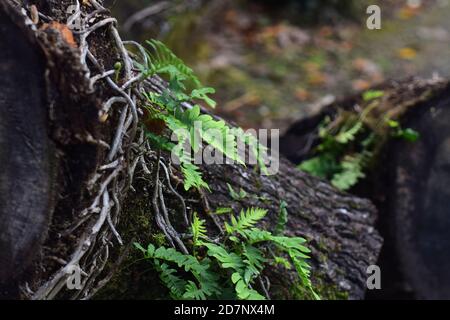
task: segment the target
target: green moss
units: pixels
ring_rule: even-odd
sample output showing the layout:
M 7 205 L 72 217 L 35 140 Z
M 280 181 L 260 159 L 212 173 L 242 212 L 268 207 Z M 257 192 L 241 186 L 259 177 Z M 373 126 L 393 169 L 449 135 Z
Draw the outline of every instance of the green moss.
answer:
M 142 254 L 132 246 L 119 268 L 119 269 L 105 287 L 96 294 L 95 299 L 103 300 L 110 299 L 164 299 L 169 298 L 168 291 L 160 282 L 158 274 L 151 266 L 148 261 L 142 260 Z M 133 242 L 146 243 L 144 244 L 153 243 L 160 246 L 165 241 L 164 237 L 154 225 L 151 204 L 149 200 L 151 195 L 141 195 L 137 197 L 130 197 L 124 204 L 123 209 L 122 219 L 118 227 L 118 231 L 124 238 L 123 240 L 125 245 L 131 246 Z M 112 266 L 110 262 L 105 269 L 109 271 Z M 144 186 L 138 186 L 139 190 L 144 190 Z M 119 249 L 123 252 L 123 247 Z M 115 251 L 114 254 L 120 254 Z
M 334 285 L 328 284 L 321 280 L 316 276 L 312 276 L 312 279 L 314 279 L 314 289 L 319 296 L 320 296 L 322 300 L 348 300 L 348 292 L 341 290 Z M 303 285 L 299 283 L 295 283 L 291 288 L 292 298 L 296 300 L 313 300 L 313 298 L 309 292 L 305 289 Z

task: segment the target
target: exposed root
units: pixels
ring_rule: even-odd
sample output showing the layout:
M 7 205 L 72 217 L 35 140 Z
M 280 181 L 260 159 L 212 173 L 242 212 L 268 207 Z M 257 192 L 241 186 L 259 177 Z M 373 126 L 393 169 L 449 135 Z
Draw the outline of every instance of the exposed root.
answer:
M 139 163 L 142 170 L 140 174 L 152 176 L 152 172 L 148 168 L 145 155 L 154 154 L 139 127 L 139 104 L 145 99 L 142 93 L 150 91 L 160 92 L 166 88 L 164 82 L 157 77 L 146 78 L 137 70 L 133 69 L 133 59 L 147 62 L 146 50 L 139 44 L 132 41 L 122 41 L 116 26 L 116 19 L 109 17 L 97 19 L 108 10 L 102 6 L 101 1 L 91 0 L 92 8 L 84 8 L 78 1 L 75 11 L 67 20 L 68 25 L 75 20 L 84 22 L 80 30 L 75 32 L 79 39 L 80 63 L 86 71 L 91 91 L 95 91 L 98 84 L 107 85 L 115 94 L 105 100 L 99 113 L 99 121 L 103 122 L 110 118 L 116 121 L 110 145 L 103 141 L 97 141 L 91 137 L 93 141 L 106 148 L 107 152 L 104 163 L 99 165 L 97 172 L 87 184 L 86 188 L 91 194 L 90 204 L 75 215 L 75 219 L 62 235 L 68 235 L 77 230 L 82 231 L 78 241 L 69 257 L 57 257 L 63 265 L 47 280 L 40 284 L 38 288 L 31 288 L 27 282 L 22 287 L 24 296 L 33 299 L 53 299 L 64 293 L 74 299 L 89 299 L 108 282 L 112 275 L 114 267 L 109 267 L 109 271 L 103 279 L 99 279 L 106 269 L 114 241 L 118 246 L 123 246 L 123 241 L 116 227 L 120 219 L 121 208 L 120 204 L 129 189 L 133 190 L 132 183 Z M 190 222 L 183 197 L 172 186 L 168 168 L 158 155 L 157 159 L 151 158 L 155 168 L 154 189 L 152 203 L 156 223 L 173 247 L 178 247 L 183 253 L 189 253 L 183 242 L 183 235 L 179 234 L 171 224 L 168 210 L 165 203 L 162 183 L 159 176 L 160 165 L 163 169 L 168 190 L 180 201 L 184 223 L 187 227 Z M 93 44 L 89 37 L 97 31 L 106 29 L 109 31 L 111 42 L 119 54 L 123 68 L 120 79 L 116 70 L 105 70 L 90 48 Z M 78 268 L 83 276 L 80 290 L 67 291 L 67 281 L 72 273 L 73 268 Z M 126 45 L 137 46 L 140 56 L 128 51 Z M 123 251 L 116 263 L 121 263 L 129 249 Z M 45 21 L 55 20 L 38 12 L 38 16 Z

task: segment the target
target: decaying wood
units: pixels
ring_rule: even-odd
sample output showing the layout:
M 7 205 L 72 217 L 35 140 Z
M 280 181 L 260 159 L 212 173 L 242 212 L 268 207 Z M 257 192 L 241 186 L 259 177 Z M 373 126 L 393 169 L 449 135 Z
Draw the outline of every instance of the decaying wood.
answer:
M 27 88 L 41 86 L 45 83 L 49 125 L 29 139 L 52 140 L 56 147 L 59 159 L 55 206 L 46 211 L 28 210 L 26 214 L 41 217 L 53 217 L 47 233 L 46 227 L 38 228 L 31 223 L 22 227 L 21 231 L 46 236 L 45 243 L 34 251 L 36 244 L 24 246 L 24 250 L 37 252 L 27 274 L 21 277 L 20 296 L 24 298 L 44 299 L 61 298 L 90 298 L 111 279 L 126 256 L 134 234 L 120 222 L 126 220 L 128 226 L 141 223 L 128 202 L 143 202 L 142 209 L 152 225 L 141 238 L 150 238 L 159 228 L 173 245 L 184 251 L 183 235 L 194 209 L 207 217 L 212 217 L 208 212 L 219 206 L 267 208 L 270 212 L 264 223 L 268 229 L 274 224 L 281 200 L 287 202 L 289 215 L 286 233 L 306 237 L 312 250 L 313 280 L 351 298 L 364 298 L 366 267 L 376 262 L 382 241 L 374 227 L 376 210 L 369 201 L 337 191 L 325 182 L 300 172 L 291 164 L 282 158 L 279 173 L 273 176 L 259 176 L 251 166 L 213 165 L 203 167 L 204 175 L 211 187 L 212 193 L 185 192 L 180 184 L 177 170 L 170 165 L 168 155 L 156 153 L 145 140 L 138 126 L 142 90 L 160 91 L 166 85 L 159 78 L 143 79 L 132 66 L 131 54 L 125 47 L 115 26 L 115 20 L 108 16 L 100 1 L 90 0 L 91 6 L 79 7 L 80 13 L 91 16 L 83 32 L 74 35 L 78 42 L 78 48 L 74 48 L 58 30 L 45 28 L 38 30 L 29 29 L 37 43 L 32 49 L 45 59 L 33 75 L 38 78 L 20 79 Z M 42 1 L 34 1 L 42 19 L 53 20 L 64 23 L 68 17 L 66 10 L 71 1 Z M 291 297 L 288 288 L 292 283 L 294 274 L 272 270 L 268 274 L 273 290 L 277 290 L 281 297 Z M 82 290 L 69 291 L 66 286 L 67 272 L 72 265 L 81 265 L 83 273 Z M 243 188 L 249 196 L 239 201 L 231 199 L 226 182 L 236 189 Z M 112 77 L 116 61 L 121 61 L 124 69 L 118 82 Z M 39 189 L 44 195 L 23 192 L 37 199 L 51 196 L 44 187 Z M 8 244 L 15 248 L 16 235 L 11 235 Z M 4 211 L 6 201 L 1 204 L 4 217 L 12 213 Z M 23 264 L 24 260 L 17 256 L 14 264 Z M 27 108 L 31 108 L 36 104 L 30 101 Z M 45 160 L 44 165 L 51 166 L 50 161 Z M 10 227 L 2 225 L 2 232 Z M 15 179 L 8 170 L 9 179 Z M 24 25 L 22 20 L 13 24 Z M 2 102 L 2 109 L 9 105 Z M 18 102 L 25 96 L 19 95 Z

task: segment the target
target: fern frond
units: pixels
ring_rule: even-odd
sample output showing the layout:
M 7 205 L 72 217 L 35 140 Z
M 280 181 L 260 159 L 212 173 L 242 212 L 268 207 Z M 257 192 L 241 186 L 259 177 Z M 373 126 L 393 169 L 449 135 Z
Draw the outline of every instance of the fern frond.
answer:
M 200 87 L 201 83 L 194 73 L 192 69 L 185 65 L 183 61 L 176 56 L 170 49 L 161 42 L 157 40 L 150 40 L 146 43 L 151 47 L 152 51 L 147 51 L 148 57 L 148 64 L 143 70 L 147 76 L 151 76 L 155 74 L 169 74 L 170 80 L 177 79 L 182 81 L 187 80 L 191 81 L 196 87 Z
M 193 247 L 198 246 L 203 244 L 203 242 L 199 239 L 207 237 L 206 236 L 206 232 L 207 232 L 205 225 L 205 221 L 198 218 L 198 216 L 196 212 L 194 212 L 192 226 L 191 224 L 191 229 L 193 236 Z
M 284 231 L 285 227 L 287 223 L 288 215 L 287 208 L 287 204 L 283 199 L 280 204 L 279 214 L 278 217 L 276 226 L 274 231 L 274 235 L 282 235 Z
M 267 168 L 265 164 L 265 157 L 267 157 L 268 148 L 259 143 L 258 139 L 253 135 L 249 133 L 244 132 L 242 128 L 238 127 L 230 128 L 232 135 L 244 142 L 244 144 L 248 146 L 251 153 L 251 156 L 255 157 L 256 160 L 259 167 L 264 174 L 268 174 Z
M 343 127 L 335 138 L 336 141 L 342 144 L 346 144 L 351 141 L 355 139 L 356 135 L 357 134 L 358 134 L 363 127 L 363 125 L 362 121 L 357 121 L 353 126 L 348 129 L 347 130 L 346 126 Z
M 149 140 L 152 146 L 161 150 L 171 151 L 174 148 L 175 144 L 165 137 L 160 135 L 154 134 L 153 132 L 147 131 L 146 136 Z
M 192 99 L 198 99 L 202 100 L 208 105 L 213 108 L 215 108 L 217 103 L 212 99 L 209 96 L 208 98 L 208 94 L 213 94 L 215 93 L 215 89 L 208 87 L 206 87 L 204 88 L 195 89 L 191 92 L 190 97 Z
M 363 170 L 363 156 L 360 154 L 355 156 L 347 156 L 342 160 L 341 165 L 341 171 L 334 175 L 331 181 L 332 185 L 341 190 L 347 190 L 358 182 L 358 180 L 365 177 Z
M 278 256 L 275 256 L 274 259 L 274 263 L 280 265 L 284 266 L 284 268 L 288 269 L 288 270 L 292 268 L 291 264 L 286 258 Z
M 222 246 L 211 243 L 207 243 L 203 244 L 208 248 L 207 254 L 211 257 L 214 257 L 220 264 L 224 269 L 230 268 L 239 272 L 241 272 L 245 266 L 240 256 L 233 252 L 229 252 Z
M 197 287 L 197 285 L 192 281 L 188 281 L 187 285 L 185 287 L 185 293 L 183 294 L 183 298 L 186 299 L 205 300 L 206 300 L 206 296 L 207 296 L 205 292 L 202 288 Z
M 265 300 L 265 297 L 261 295 L 256 291 L 248 286 L 245 282 L 241 275 L 237 272 L 233 273 L 231 278 L 233 283 L 235 284 L 235 290 L 238 298 L 242 300 Z
M 264 263 L 267 261 L 264 256 L 262 251 L 254 246 L 247 244 L 243 246 L 243 256 L 246 258 L 242 261 L 247 265 L 244 272 L 244 280 L 247 284 L 251 282 L 251 280 L 258 276 L 264 267 Z
M 231 216 L 231 225 L 225 222 L 225 228 L 227 233 L 231 234 L 234 232 L 240 233 L 241 235 L 245 235 L 244 231 L 255 226 L 262 218 L 264 218 L 267 213 L 267 210 L 258 208 L 252 208 L 245 210 L 247 211 L 242 210 L 237 220 L 234 216 Z
M 182 299 L 185 292 L 186 283 L 187 282 L 180 277 L 176 275 L 177 271 L 171 268 L 165 263 L 160 264 L 157 260 L 155 263 L 156 270 L 160 272 L 160 278 L 164 285 L 169 289 L 171 297 L 176 300 Z
M 208 190 L 210 190 L 209 185 L 203 180 L 201 172 L 200 172 L 198 167 L 190 163 L 183 163 L 181 166 L 181 170 L 184 177 L 184 187 L 186 191 L 193 187 L 197 189 L 201 189 L 204 188 Z

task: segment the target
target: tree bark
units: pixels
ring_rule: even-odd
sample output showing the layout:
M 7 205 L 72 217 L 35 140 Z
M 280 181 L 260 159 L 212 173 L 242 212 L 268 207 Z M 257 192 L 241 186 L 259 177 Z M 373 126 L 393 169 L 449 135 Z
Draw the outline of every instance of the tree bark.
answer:
M 0 103 L 1 107 L 0 120 L 0 184 L 0 262 L 0 284 L 6 285 L 6 281 L 15 281 L 24 269 L 31 261 L 34 251 L 38 248 L 46 234 L 53 206 L 54 191 L 53 186 L 55 174 L 54 169 L 55 158 L 53 145 L 47 134 L 49 123 L 47 118 L 48 106 L 46 99 L 44 71 L 45 63 L 43 55 L 36 49 L 37 43 L 23 26 L 13 23 L 23 19 L 13 11 L 5 11 L 6 5 L 2 3 L 0 13 L 0 68 L 2 72 L 0 79 Z
M 18 280 L 1 286 L 5 296 L 40 299 L 65 298 L 91 298 L 112 279 L 120 277 L 119 266 L 133 255 L 128 249 L 133 241 L 150 241 L 158 232 L 152 200 L 155 188 L 161 184 L 167 210 L 173 214 L 174 226 L 179 233 L 186 232 L 179 195 L 185 200 L 188 215 L 197 210 L 208 218 L 216 207 L 230 206 L 236 209 L 254 207 L 266 208 L 270 212 L 262 224 L 269 229 L 275 224 L 281 199 L 287 203 L 289 215 L 286 234 L 306 237 L 312 250 L 313 283 L 323 288 L 317 291 L 325 297 L 361 299 L 365 293 L 367 267 L 376 262 L 382 240 L 374 228 L 376 209 L 369 201 L 338 191 L 325 182 L 301 172 L 281 156 L 279 174 L 261 177 L 251 166 L 217 165 L 203 166 L 204 177 L 210 183 L 211 193 L 185 192 L 180 184 L 171 189 L 168 182 L 176 183 L 178 174 L 174 166 L 174 174 L 166 177 L 138 128 L 133 127 L 139 101 L 133 90 L 118 90 L 111 77 L 104 75 L 105 70 L 112 70 L 117 59 L 123 59 L 124 67 L 119 86 L 139 73 L 127 68 L 128 56 L 123 50 L 113 23 L 98 2 L 90 1 L 95 5 L 81 8 L 88 11 L 98 10 L 98 21 L 106 23 L 98 27 L 86 42 L 77 39 L 80 48 L 74 48 L 68 39 L 65 29 L 26 27 L 24 18 L 2 19 L 2 28 L 16 29 L 16 38 L 25 38 L 29 33 L 37 44 L 28 43 L 23 53 L 34 57 L 7 56 L 9 64 L 14 64 L 20 72 L 4 73 L 3 78 L 17 94 L 0 94 L 1 109 L 8 116 L 0 121 L 2 152 L 19 145 L 15 152 L 21 156 L 27 155 L 27 142 L 20 133 L 11 139 L 11 117 L 17 114 L 12 108 L 17 104 L 17 111 L 26 114 L 40 112 L 34 119 L 29 136 L 31 145 L 43 145 L 37 168 L 23 173 L 41 184 L 27 189 L 23 175 L 16 172 L 19 165 L 31 169 L 35 164 L 29 157 L 20 159 L 1 171 L 1 239 L 2 281 L 13 273 Z M 277 297 L 290 298 L 294 273 L 267 270 Z M 64 23 L 67 3 L 63 1 L 37 1 L 38 9 L 53 20 Z M 81 290 L 74 292 L 66 288 L 67 270 L 74 264 L 82 264 L 85 273 Z M 31 199 L 23 209 L 9 210 L 14 203 L 4 195 L 13 194 L 18 184 L 24 196 Z M 107 120 L 101 117 L 105 102 L 115 93 L 123 109 L 112 108 Z M 8 0 L 0 5 L 0 10 L 4 17 L 19 16 Z M 242 187 L 248 195 L 238 201 L 230 197 L 227 182 L 236 190 Z M 165 83 L 154 77 L 143 84 L 150 90 L 161 90 Z M 22 215 L 33 217 L 17 228 L 16 223 Z M 27 273 L 14 273 L 12 266 L 22 265 Z M 0 48 L 10 48 L 10 44 L 2 34 Z M 36 92 L 34 100 L 19 92 Z M 28 234 L 25 242 L 17 241 L 23 233 Z M 132 289 L 132 280 L 128 278 L 126 291 Z M 167 155 L 162 155 L 163 163 L 169 163 Z M 44 244 L 30 240 L 45 238 Z M 122 126 L 128 130 L 125 134 L 117 129 Z M 122 142 L 122 147 L 115 148 L 115 141 Z M 53 190 L 58 192 L 52 206 Z M 86 56 L 82 53 L 87 44 L 89 48 Z M 93 86 L 94 70 L 98 80 Z M 140 283 L 144 289 L 153 285 Z M 85 56 L 90 62 L 82 63 Z M 161 180 L 155 176 L 157 169 Z M 19 230 L 19 234 L 7 230 Z M 20 252 L 14 256 L 8 252 Z

